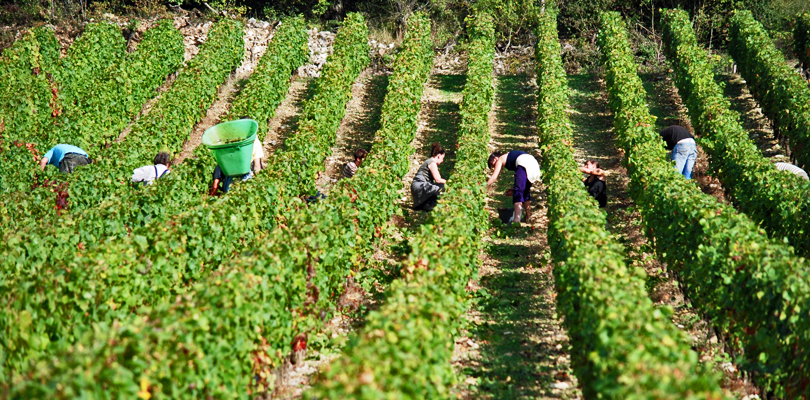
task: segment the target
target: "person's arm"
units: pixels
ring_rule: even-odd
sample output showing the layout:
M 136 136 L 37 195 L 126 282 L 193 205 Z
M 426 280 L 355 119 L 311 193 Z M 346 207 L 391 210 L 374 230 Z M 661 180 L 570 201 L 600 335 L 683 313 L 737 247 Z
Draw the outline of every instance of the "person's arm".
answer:
M 590 173 L 591 174 L 601 178 L 603 178 L 605 177 L 607 173 L 605 170 L 598 168 L 593 168 Z
M 215 196 L 217 193 L 219 188 L 220 180 L 220 179 L 215 178 L 209 191 L 209 195 L 211 196 Z
M 428 167 L 433 177 L 435 182 L 438 183 L 442 184 L 446 183 L 446 180 L 442 179 L 438 169 L 438 167 L 436 163 L 431 163 Z
M 50 161 L 53 157 L 55 147 L 54 147 L 44 154 L 42 159 L 40 161 L 40 167 L 43 172 L 45 168 Z
M 493 173 L 489 179 L 487 181 L 487 186 L 492 185 L 497 179 L 502 168 L 503 164 L 502 159 L 505 155 L 497 159 L 495 167 Z

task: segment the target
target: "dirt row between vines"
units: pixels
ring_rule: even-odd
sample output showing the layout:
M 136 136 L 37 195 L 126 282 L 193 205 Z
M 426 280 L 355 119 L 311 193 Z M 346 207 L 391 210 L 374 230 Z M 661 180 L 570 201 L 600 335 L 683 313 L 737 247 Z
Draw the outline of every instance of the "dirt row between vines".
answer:
M 379 128 L 383 101 L 388 87 L 388 75 L 385 70 L 371 68 L 367 68 L 360 75 L 352 88 L 352 98 L 347 105 L 345 115 L 337 131 L 337 139 L 331 149 L 331 155 L 325 160 L 325 171 L 318 177 L 317 186 L 322 193 L 328 193 L 331 186 L 341 178 L 343 164 L 353 160 L 353 153 L 356 148 L 370 149 L 376 133 Z
M 227 78 L 224 83 L 219 86 L 216 99 L 207 110 L 205 117 L 194 126 L 180 153 L 176 156 L 174 162 L 179 163 L 193 154 L 194 149 L 202 143 L 202 136 L 207 129 L 221 122 L 222 118 L 226 117 L 234 99 L 249 79 L 267 47 L 267 43 L 272 38 L 274 31 L 270 29 L 247 28 L 244 38 L 244 54 L 240 65 Z
M 554 398 L 575 399 L 582 398 L 576 380 L 570 368 L 569 339 L 562 325 L 562 316 L 556 313 L 556 292 L 547 235 L 546 197 L 543 188 L 533 188 L 531 219 L 517 226 L 501 224 L 498 209 L 512 208 L 511 199 L 502 194 L 513 182 L 513 175 L 506 170 L 489 192 L 487 202 L 491 224 L 485 238 L 489 248 L 483 255 L 478 281 L 472 284 L 474 304 L 465 317 L 469 322 L 465 336 L 456 339 L 455 363 L 462 382 L 458 388 L 460 399 L 549 399 Z M 500 151 L 521 150 L 540 158 L 536 126 L 536 103 L 534 79 L 529 75 L 496 76 L 496 89 L 493 109 L 490 115 L 491 149 Z
M 426 213 L 411 210 L 410 182 L 417 169 L 429 155 L 430 143 L 438 142 L 450 149 L 454 149 L 458 131 L 460 99 L 465 80 L 460 70 L 448 74 L 433 74 L 425 85 L 425 90 L 421 100 L 422 107 L 418 117 L 418 129 L 412 145 L 415 149 L 408 175 L 402 181 L 402 197 L 400 201 L 404 215 L 392 217 L 386 234 L 378 245 L 375 254 L 367 260 L 366 266 L 347 287 L 347 291 L 338 300 L 339 311 L 327 324 L 324 330 L 310 341 L 309 353 L 304 361 L 296 365 L 286 365 L 275 393 L 265 395 L 265 399 L 301 399 L 319 370 L 339 356 L 353 332 L 363 326 L 365 314 L 377 308 L 385 301 L 384 291 L 393 280 L 398 278 L 401 263 L 410 252 L 409 242 L 426 218 Z M 360 102 L 360 110 L 368 110 L 357 116 L 347 115 L 340 127 L 347 132 L 336 144 L 327 165 L 340 166 L 346 152 L 354 146 L 370 146 L 377 128 L 368 136 L 370 127 L 379 127 L 380 110 L 387 85 L 387 77 L 383 75 L 370 75 L 366 80 L 368 88 Z M 448 151 L 447 160 L 439 167 L 443 177 L 451 174 L 453 153 Z M 327 169 L 324 185 L 329 185 L 341 171 Z

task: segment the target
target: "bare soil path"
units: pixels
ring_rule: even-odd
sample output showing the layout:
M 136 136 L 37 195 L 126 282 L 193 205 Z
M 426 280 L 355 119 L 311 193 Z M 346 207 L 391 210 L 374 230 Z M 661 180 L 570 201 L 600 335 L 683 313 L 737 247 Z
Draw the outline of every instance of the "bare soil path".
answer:
M 267 42 L 272 38 L 272 30 L 259 28 L 246 28 L 244 38 L 244 47 L 245 51 L 240 66 L 228 76 L 224 83 L 219 87 L 217 98 L 207 111 L 206 116 L 194 126 L 180 153 L 175 157 L 175 163 L 179 163 L 192 154 L 195 148 L 201 144 L 203 134 L 205 130 L 221 122 L 221 118 L 225 117 L 230 109 L 233 99 L 244 86 L 257 65 L 267 47 Z
M 432 143 L 439 143 L 446 151 L 445 159 L 439 166 L 439 171 L 442 178 L 447 179 L 451 176 L 455 163 L 456 140 L 460 122 L 460 113 L 461 93 L 466 82 L 466 75 L 458 70 L 447 73 L 441 72 L 432 75 L 427 83 L 423 97 L 422 109 L 419 116 L 419 122 L 418 133 L 412 144 L 415 150 L 410 159 L 410 170 L 402 179 L 403 185 L 400 200 L 405 219 L 404 226 L 408 228 L 414 225 L 419 225 L 424 222 L 428 214 L 424 212 L 412 210 L 413 200 L 410 190 L 411 183 L 418 169 L 425 160 L 430 157 Z
M 353 159 L 354 150 L 358 148 L 370 149 L 376 133 L 379 128 L 383 101 L 387 92 L 388 80 L 388 75 L 382 71 L 367 67 L 360 75 L 352 87 L 352 99 L 347 103 L 344 117 L 337 132 L 337 138 L 334 145 L 331 149 L 332 153 L 325 161 L 325 169 L 317 181 L 318 190 L 327 194 L 333 183 L 341 178 L 343 165 Z
M 731 103 L 731 109 L 740 113 L 740 120 L 744 128 L 749 134 L 749 138 L 756 144 L 763 156 L 773 162 L 790 162 L 785 140 L 776 140 L 770 120 L 762 114 L 761 109 L 750 93 L 744 80 L 737 74 L 726 73 L 718 75 L 719 81 L 725 84 L 724 93 Z
M 498 218 L 498 208 L 512 208 L 511 199 L 500 194 L 512 185 L 512 174 L 506 171 L 488 197 L 487 205 L 491 218 L 491 226 L 485 239 L 490 247 L 484 255 L 478 283 L 473 285 L 475 303 L 466 316 L 470 323 L 467 335 L 456 340 L 456 364 L 461 373 L 460 397 L 466 399 L 574 399 L 582 397 L 571 371 L 568 338 L 556 309 L 556 294 L 546 233 L 548 220 L 546 216 L 545 195 L 541 188 L 533 189 L 532 219 L 517 226 L 504 226 Z M 533 78 L 527 75 L 497 76 L 495 104 L 490 117 L 491 149 L 500 151 L 523 150 L 539 158 L 536 128 L 536 102 Z
M 268 125 L 268 131 L 265 136 L 264 145 L 265 154 L 264 161 L 264 166 L 268 165 L 267 160 L 273 156 L 276 150 L 282 147 L 285 139 L 297 130 L 304 103 L 306 100 L 311 98 L 314 94 L 312 83 L 315 79 L 306 77 L 296 76 L 291 84 L 285 99 L 278 107 L 274 117 L 269 120 Z

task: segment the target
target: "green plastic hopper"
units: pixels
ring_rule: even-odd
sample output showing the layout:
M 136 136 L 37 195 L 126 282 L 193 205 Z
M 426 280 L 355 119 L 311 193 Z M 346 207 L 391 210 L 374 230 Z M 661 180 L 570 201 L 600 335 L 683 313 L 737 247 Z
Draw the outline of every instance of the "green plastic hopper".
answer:
M 258 127 L 257 121 L 250 119 L 241 119 L 218 124 L 204 131 L 202 142 L 210 150 L 225 176 L 240 176 L 249 173 L 253 150 L 253 145 Z

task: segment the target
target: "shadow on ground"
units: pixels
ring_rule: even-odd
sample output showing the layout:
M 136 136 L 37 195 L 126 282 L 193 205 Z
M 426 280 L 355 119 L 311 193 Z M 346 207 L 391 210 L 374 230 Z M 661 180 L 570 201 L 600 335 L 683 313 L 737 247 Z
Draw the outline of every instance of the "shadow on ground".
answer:
M 509 399 L 572 398 L 578 395 L 568 369 L 567 338 L 556 317 L 554 280 L 547 259 L 545 201 L 541 185 L 537 185 L 532 192 L 532 218 L 528 223 L 505 225 L 498 218 L 498 208 L 513 208 L 511 198 L 503 195 L 503 191 L 513 185 L 513 172 L 503 171 L 495 187 L 490 190 L 487 201 L 491 225 L 487 235 L 488 249 L 484 255 L 473 308 L 466 317 L 471 321 L 466 338 L 457 339 L 457 361 L 464 376 L 464 382 L 459 391 L 463 399 Z M 535 86 L 531 77 L 526 75 L 498 76 L 494 109 L 490 116 L 491 149 L 503 152 L 520 149 L 538 158 L 540 154 L 537 142 Z

